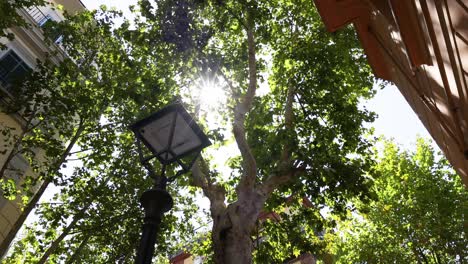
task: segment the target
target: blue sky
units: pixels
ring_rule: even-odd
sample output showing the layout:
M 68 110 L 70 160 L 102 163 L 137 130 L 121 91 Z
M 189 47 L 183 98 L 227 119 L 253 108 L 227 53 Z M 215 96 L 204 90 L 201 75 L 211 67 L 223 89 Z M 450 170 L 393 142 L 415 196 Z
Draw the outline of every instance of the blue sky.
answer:
M 388 138 L 394 138 L 396 142 L 407 148 L 412 148 L 416 142 L 416 138 L 418 135 L 428 139 L 430 136 L 422 123 L 399 91 L 397 87 L 390 84 L 383 89 L 378 91 L 374 98 L 364 104 L 368 109 L 378 113 L 378 118 L 372 125 L 375 129 L 375 133 L 378 135 L 383 135 Z

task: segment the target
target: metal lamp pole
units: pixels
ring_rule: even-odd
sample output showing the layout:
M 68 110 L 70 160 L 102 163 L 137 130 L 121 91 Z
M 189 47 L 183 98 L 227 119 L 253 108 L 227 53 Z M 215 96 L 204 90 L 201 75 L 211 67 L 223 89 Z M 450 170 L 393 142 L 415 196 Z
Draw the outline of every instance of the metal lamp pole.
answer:
M 144 192 L 140 198 L 140 202 L 145 211 L 145 215 L 142 234 L 140 244 L 137 253 L 136 264 L 150 264 L 152 260 L 157 235 L 163 215 L 171 209 L 173 205 L 173 199 L 166 189 L 166 185 L 180 175 L 189 171 L 202 149 L 212 144 L 207 137 L 197 125 L 192 118 L 180 104 L 173 104 L 164 108 L 150 116 L 133 124 L 131 128 L 137 139 L 138 151 L 142 165 L 148 170 L 150 177 L 154 179 L 154 184 L 153 188 Z M 168 179 L 165 175 L 166 165 L 176 163 L 181 169 L 173 176 Z M 157 176 L 149 162 L 154 158 L 158 159 L 162 165 L 161 175 Z M 150 150 L 151 155 L 144 158 L 141 141 Z M 189 159 L 188 163 L 185 162 Z
M 165 182 L 163 186 L 155 186 L 155 188 L 145 191 L 141 197 L 140 202 L 145 211 L 145 215 L 142 234 L 136 262 L 138 264 L 149 264 L 151 263 L 155 245 L 157 235 L 163 214 L 169 211 L 173 205 L 173 200 L 170 194 L 165 190 Z M 166 181 L 165 176 L 163 181 Z

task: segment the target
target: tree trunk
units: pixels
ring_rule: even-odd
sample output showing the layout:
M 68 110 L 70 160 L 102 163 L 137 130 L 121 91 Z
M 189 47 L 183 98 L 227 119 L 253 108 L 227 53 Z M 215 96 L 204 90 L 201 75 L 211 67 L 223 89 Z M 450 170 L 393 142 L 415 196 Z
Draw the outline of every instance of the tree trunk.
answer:
M 4 178 L 5 177 L 5 173 L 9 166 L 12 160 L 18 153 L 18 149 L 20 146 L 25 136 L 30 130 L 28 127 L 31 123 L 32 121 L 30 118 L 25 125 L 25 129 L 21 131 L 21 133 L 18 137 L 18 138 L 15 142 L 8 156 L 5 161 L 0 170 L 0 179 Z
M 3 258 L 7 251 L 10 245 L 13 240 L 29 214 L 32 211 L 50 183 L 50 179 L 45 179 L 40 188 L 29 202 L 22 212 L 19 217 L 14 224 L 3 241 L 0 245 L 0 258 Z M 80 123 L 78 128 L 74 135 L 60 159 L 53 171 L 56 172 L 60 170 L 61 165 L 66 159 L 66 158 L 75 144 L 78 140 L 85 128 L 84 124 L 84 120 L 80 120 Z
M 82 219 L 82 216 L 84 213 L 88 208 L 89 207 L 85 207 L 74 217 L 72 222 L 64 229 L 61 235 L 57 238 L 56 238 L 37 263 L 38 264 L 43 264 L 46 262 L 50 255 L 56 251 L 60 244 L 63 240 L 76 225 L 79 220 Z
M 243 194 L 241 199 L 230 205 L 220 213 L 212 215 L 213 219 L 212 239 L 214 250 L 214 262 L 218 264 L 247 264 L 252 263 L 253 242 L 251 238 L 256 226 L 256 222 L 265 202 L 265 198 L 253 192 L 249 192 Z
M 10 245 L 13 240 L 29 214 L 36 205 L 42 195 L 47 188 L 49 181 L 45 180 L 42 184 L 40 188 L 37 192 L 32 199 L 24 209 L 23 211 L 12 227 L 3 241 L 0 245 L 0 255 L 3 259 L 3 257 L 6 253 Z
M 213 236 L 217 236 L 221 239 L 213 239 L 215 256 L 215 263 L 220 264 L 237 264 L 241 263 L 244 264 L 252 263 L 252 252 L 253 246 L 250 234 L 245 233 L 242 227 L 232 227 L 232 228 L 221 230 L 218 232 L 213 233 Z
M 80 244 L 78 248 L 77 248 L 73 254 L 67 262 L 67 264 L 71 264 L 75 262 L 78 258 L 79 255 L 83 249 L 87 244 L 88 241 L 91 237 L 91 235 L 87 235 L 84 239 Z
M 83 217 L 85 213 L 89 208 L 92 204 L 96 197 L 92 197 L 86 205 L 75 215 L 74 216 L 72 222 L 63 230 L 61 235 L 54 240 L 49 247 L 45 252 L 41 258 L 37 263 L 37 264 L 41 264 L 45 263 L 50 256 L 50 255 L 54 254 L 57 249 L 58 249 L 60 244 L 64 239 L 65 237 L 69 235 L 70 231 L 75 227 L 79 220 L 83 219 Z M 109 176 L 96 188 L 99 188 L 103 186 L 108 183 L 108 181 L 112 178 Z

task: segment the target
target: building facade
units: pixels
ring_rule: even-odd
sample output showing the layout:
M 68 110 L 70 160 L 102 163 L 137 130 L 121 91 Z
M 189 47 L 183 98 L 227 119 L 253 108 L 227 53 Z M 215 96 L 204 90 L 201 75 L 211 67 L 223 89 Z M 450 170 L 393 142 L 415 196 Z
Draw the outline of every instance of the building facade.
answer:
M 24 128 L 24 120 L 19 113 L 10 114 L 5 111 L 7 103 L 14 103 L 13 82 L 18 81 L 24 76 L 35 68 L 37 60 L 44 61 L 49 53 L 55 55 L 47 58 L 57 64 L 65 55 L 60 46 L 60 36 L 56 36 L 52 41 L 46 41 L 42 29 L 50 20 L 59 21 L 65 20 L 62 9 L 72 14 L 84 10 L 84 5 L 78 0 L 53 0 L 46 6 L 34 6 L 16 11 L 31 26 L 27 28 L 15 27 L 7 29 L 8 33 L 14 33 L 14 40 L 0 39 L 1 43 L 6 45 L 6 49 L 0 51 L 0 132 L 0 166 L 4 168 L 2 178 L 6 180 L 12 180 L 17 187 L 23 182 L 22 175 L 32 172 L 28 161 L 20 155 L 11 155 L 14 148 L 14 135 L 19 136 Z M 21 199 L 21 195 L 17 195 L 15 200 L 6 199 L 4 195 L 0 195 L 0 257 L 4 255 L 19 229 L 22 225 L 27 215 L 22 209 L 24 205 Z M 35 191 L 41 186 L 36 186 Z
M 314 0 L 327 30 L 333 32 L 351 23 L 355 27 L 370 64 L 376 76 L 395 84 L 462 179 L 465 185 L 468 186 L 468 46 L 468 2 L 462 0 Z

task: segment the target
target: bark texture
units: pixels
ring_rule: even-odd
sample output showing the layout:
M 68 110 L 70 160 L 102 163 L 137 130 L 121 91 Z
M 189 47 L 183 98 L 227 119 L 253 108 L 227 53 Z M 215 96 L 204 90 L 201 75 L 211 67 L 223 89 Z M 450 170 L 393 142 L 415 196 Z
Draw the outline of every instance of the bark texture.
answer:
M 265 196 L 255 192 L 247 194 L 244 199 L 235 202 L 231 204 L 223 211 L 215 215 L 213 224 L 212 237 L 215 255 L 215 263 L 252 263 L 252 256 L 253 244 L 251 237 L 254 231 L 256 222 L 265 201 Z

